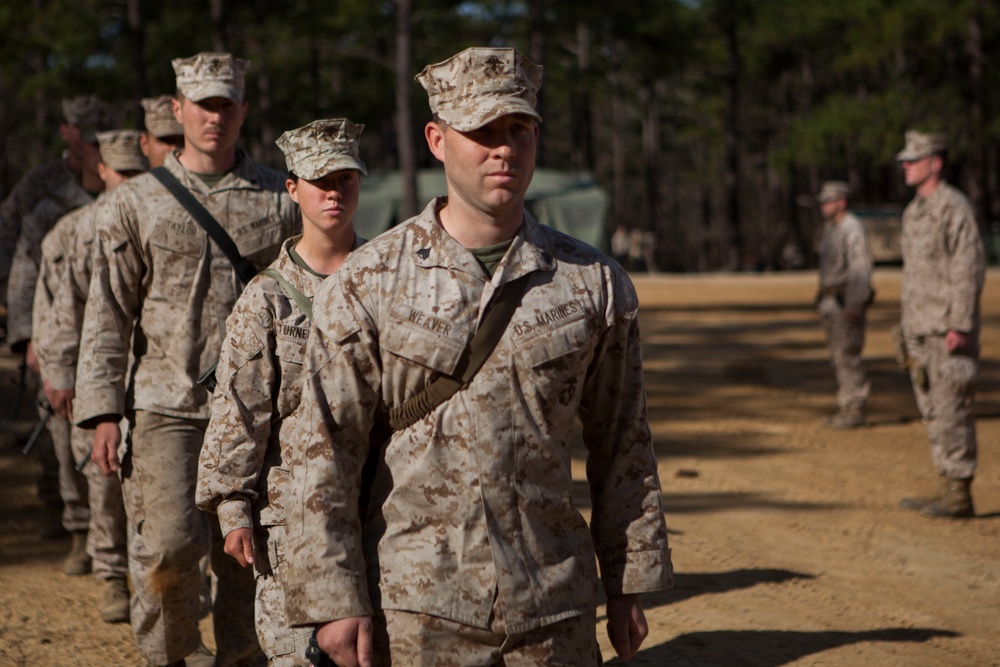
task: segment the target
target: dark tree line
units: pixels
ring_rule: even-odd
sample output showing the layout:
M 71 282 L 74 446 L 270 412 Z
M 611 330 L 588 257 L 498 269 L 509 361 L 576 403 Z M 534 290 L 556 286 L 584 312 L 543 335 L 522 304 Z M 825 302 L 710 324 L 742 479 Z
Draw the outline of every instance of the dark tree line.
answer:
M 322 117 L 345 116 L 366 125 L 362 155 L 371 169 L 401 169 L 407 208 L 417 208 L 414 170 L 434 164 L 422 141 L 421 127 L 429 115 L 424 94 L 412 78 L 421 67 L 472 45 L 513 45 L 545 66 L 545 86 L 539 105 L 545 119 L 539 161 L 544 166 L 592 173 L 610 195 L 609 231 L 620 225 L 655 233 L 659 268 L 682 271 L 782 266 L 782 249 L 795 246 L 809 258 L 818 219 L 810 198 L 825 178 L 849 180 L 859 201 L 899 205 L 909 198 L 893 158 L 908 127 L 945 132 L 951 144 L 949 178 L 970 195 L 985 226 L 1000 217 L 1000 84 L 996 67 L 1000 53 L 1000 10 L 994 0 L 634 0 L 612 3 L 577 0 L 466 1 L 444 0 L 334 0 L 320 4 L 281 0 L 174 0 L 166 4 L 131 0 L 31 0 L 0 5 L 0 194 L 6 192 L 21 173 L 58 152 L 59 99 L 92 91 L 122 106 L 125 126 L 139 126 L 137 98 L 174 91 L 170 59 L 206 50 L 227 50 L 254 62 L 247 80 L 251 108 L 243 144 L 257 159 L 279 168 L 283 162 L 273 140 L 283 131 Z

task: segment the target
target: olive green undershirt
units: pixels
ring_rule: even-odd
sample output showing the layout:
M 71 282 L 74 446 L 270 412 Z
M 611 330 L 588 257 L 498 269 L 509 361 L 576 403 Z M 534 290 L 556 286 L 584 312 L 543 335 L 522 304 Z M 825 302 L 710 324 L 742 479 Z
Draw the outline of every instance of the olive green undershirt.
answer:
M 512 244 L 513 239 L 508 240 L 494 245 L 474 249 L 470 249 L 470 251 L 483 267 L 491 278 L 492 277 L 498 265 Z
M 312 269 L 297 252 L 294 245 L 289 248 L 288 252 L 293 263 L 314 276 L 323 279 L 327 278 L 328 274 L 322 274 Z
M 229 172 L 215 173 L 203 173 L 191 172 L 203 182 L 209 189 L 214 189 Z

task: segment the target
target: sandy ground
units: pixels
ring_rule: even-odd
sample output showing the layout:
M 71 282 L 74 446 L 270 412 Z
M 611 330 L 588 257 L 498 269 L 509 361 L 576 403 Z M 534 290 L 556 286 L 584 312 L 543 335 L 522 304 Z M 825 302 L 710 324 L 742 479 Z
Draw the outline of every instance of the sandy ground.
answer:
M 651 634 L 631 664 L 650 666 L 682 665 L 967 666 L 1000 665 L 1000 453 L 995 445 L 1000 434 L 1000 271 L 990 274 L 984 299 L 984 353 L 977 405 L 981 472 L 973 489 L 979 518 L 962 521 L 931 520 L 895 509 L 900 496 L 935 489 L 936 478 L 930 466 L 925 436 L 906 377 L 895 367 L 888 333 L 898 320 L 899 270 L 888 268 L 876 270 L 877 301 L 871 312 L 866 353 L 873 389 L 868 428 L 847 432 L 825 430 L 820 421 L 835 408 L 834 386 L 818 321 L 811 307 L 816 278 L 811 274 L 656 276 L 635 279 L 641 300 L 648 397 L 676 571 L 676 588 L 644 597 Z M 102 624 L 95 609 L 101 589 L 90 577 L 68 578 L 60 570 L 68 543 L 37 541 L 39 505 L 32 490 L 36 464 L 16 446 L 33 424 L 27 420 L 5 424 L 0 439 L 0 665 L 138 665 L 129 627 Z M 15 361 L 0 358 L 0 406 L 12 404 Z M 612 657 L 600 619 L 598 631 L 606 659 Z M 581 474 L 579 499 L 587 498 Z

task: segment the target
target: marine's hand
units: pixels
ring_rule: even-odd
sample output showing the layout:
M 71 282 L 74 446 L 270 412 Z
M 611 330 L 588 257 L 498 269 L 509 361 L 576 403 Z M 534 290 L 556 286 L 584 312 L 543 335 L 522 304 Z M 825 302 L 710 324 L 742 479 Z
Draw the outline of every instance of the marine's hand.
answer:
M 247 567 L 254 563 L 252 539 L 252 530 L 249 528 L 238 528 L 231 531 L 226 535 L 224 545 L 224 552 L 236 559 L 242 567 Z
M 320 627 L 317 633 L 317 641 L 321 649 L 340 667 L 371 667 L 373 651 L 372 630 L 372 619 L 368 616 L 357 616 L 332 621 Z
M 971 336 L 965 333 L 953 330 L 949 330 L 946 335 L 945 340 L 946 348 L 949 353 L 968 351 L 971 341 Z
M 25 363 L 29 369 L 36 373 L 40 373 L 40 368 L 39 363 L 31 342 L 28 342 L 25 352 Z
M 607 630 L 610 641 L 618 656 L 624 661 L 629 660 L 637 651 L 649 632 L 647 623 L 643 611 L 639 594 L 612 596 L 608 599 L 606 607 L 608 621 Z
M 74 389 L 59 390 L 52 388 L 50 382 L 46 380 L 43 384 L 43 391 L 51 407 L 55 413 L 72 422 L 72 402 L 75 395 Z
M 117 472 L 119 468 L 118 449 L 121 442 L 121 432 L 117 421 L 105 421 L 98 424 L 95 431 L 92 454 L 91 458 L 98 466 L 105 476 L 109 476 Z

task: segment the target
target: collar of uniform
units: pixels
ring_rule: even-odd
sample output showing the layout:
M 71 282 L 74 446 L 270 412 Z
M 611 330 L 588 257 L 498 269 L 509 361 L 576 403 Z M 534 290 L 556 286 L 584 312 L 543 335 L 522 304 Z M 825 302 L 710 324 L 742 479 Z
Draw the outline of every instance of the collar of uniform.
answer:
M 206 196 L 229 190 L 261 190 L 261 180 L 258 164 L 254 161 L 241 149 L 236 149 L 236 161 L 233 168 L 226 175 L 213 189 L 209 190 L 206 184 L 192 172 L 186 169 L 178 160 L 179 151 L 173 151 L 168 154 L 163 165 L 170 171 L 191 191 Z
M 301 234 L 289 238 L 283 241 L 277 260 L 271 265 L 296 287 L 301 290 L 306 272 L 302 267 L 298 266 L 292 258 L 290 252 L 291 248 L 302 238 Z
M 541 227 L 529 211 L 525 210 L 523 223 L 510 248 L 494 274 L 494 284 L 498 285 L 515 280 L 523 275 L 536 271 L 553 271 L 556 267 L 556 261 L 552 254 L 546 249 Z
M 437 197 L 418 216 L 419 224 L 427 234 L 415 234 L 413 238 L 413 258 L 418 267 L 442 267 L 454 269 L 486 278 L 483 270 L 471 252 L 445 231 L 438 218 L 438 212 L 447 202 L 447 197 Z M 509 281 L 535 270 L 552 270 L 556 267 L 554 258 L 541 244 L 540 226 L 526 209 L 523 223 L 510 248 L 495 272 L 493 282 L 497 284 Z

